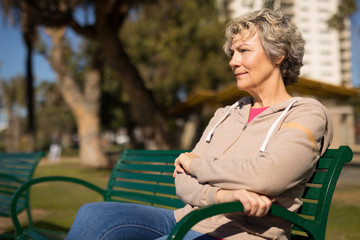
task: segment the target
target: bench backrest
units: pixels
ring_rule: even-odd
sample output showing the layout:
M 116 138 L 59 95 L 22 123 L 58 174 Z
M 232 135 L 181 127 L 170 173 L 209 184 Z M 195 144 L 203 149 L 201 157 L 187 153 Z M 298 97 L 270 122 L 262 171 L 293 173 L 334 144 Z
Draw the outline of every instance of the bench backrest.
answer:
M 9 213 L 11 198 L 15 191 L 25 182 L 31 179 L 37 165 L 40 160 L 44 155 L 43 151 L 36 153 L 0 153 L 0 216 L 9 216 Z M 24 196 L 18 205 L 18 212 L 22 211 L 26 206 L 28 200 L 26 195 Z
M 297 213 L 301 216 L 317 223 L 318 225 L 317 230 L 317 234 L 325 236 L 326 226 L 331 200 L 335 189 L 336 183 L 343 167 L 346 162 L 351 162 L 353 154 L 350 148 L 346 146 L 342 146 L 338 149 L 328 149 L 324 155 L 319 160 L 316 166 L 315 172 L 310 180 L 306 185 L 305 191 L 302 198 L 303 204 Z M 292 239 L 297 239 L 297 235 L 299 235 L 298 239 L 303 239 L 299 236 L 307 236 L 300 228 L 294 227 Z
M 126 149 L 121 155 L 113 169 L 108 183 L 106 201 L 119 201 L 137 203 L 173 209 L 183 207 L 184 203 L 180 201 L 176 195 L 174 184 L 174 179 L 172 176 L 174 169 L 174 161 L 184 151 L 180 150 L 130 150 Z

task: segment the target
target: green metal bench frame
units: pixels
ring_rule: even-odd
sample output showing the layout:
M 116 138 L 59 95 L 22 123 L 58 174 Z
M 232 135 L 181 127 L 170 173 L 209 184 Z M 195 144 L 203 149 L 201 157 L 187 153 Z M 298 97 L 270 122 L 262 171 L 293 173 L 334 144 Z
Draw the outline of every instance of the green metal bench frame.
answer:
M 10 207 L 12 196 L 21 185 L 26 182 L 32 178 L 36 167 L 41 159 L 45 154 L 42 152 L 35 153 L 0 153 L 0 216 L 5 217 L 10 217 Z M 22 196 L 16 209 L 14 209 L 14 214 L 17 214 L 21 212 L 26 209 L 29 222 L 32 224 L 32 218 L 31 213 L 29 207 L 29 193 L 27 190 Z M 0 239 L 13 239 L 15 235 L 11 234 L 0 234 Z
M 35 184 L 51 181 L 65 181 L 80 184 L 92 189 L 102 195 L 105 201 L 120 201 L 137 203 L 151 205 L 173 209 L 180 207 L 184 205 L 175 195 L 175 191 L 172 176 L 174 159 L 183 151 L 157 151 L 135 150 L 126 150 L 120 157 L 113 170 L 110 177 L 107 189 L 102 189 L 90 183 L 79 179 L 66 177 L 46 177 L 30 180 L 21 187 L 14 196 L 11 208 L 11 213 L 15 212 L 17 201 L 21 194 Z M 303 194 L 303 205 L 297 214 L 275 205 L 271 207 L 270 214 L 284 218 L 294 224 L 292 239 L 313 239 L 320 240 L 325 238 L 326 225 L 331 201 L 338 178 L 345 163 L 352 161 L 352 152 L 350 148 L 346 146 L 342 146 L 338 149 L 328 149 L 318 162 L 316 169 Z M 181 220 L 174 228 L 167 239 L 183 239 L 187 231 L 198 222 L 205 218 L 220 214 L 244 210 L 240 202 L 231 202 L 212 205 L 201 208 L 190 213 Z M 49 234 L 50 231 L 37 229 L 30 227 L 23 231 L 15 214 L 11 214 L 16 231 L 17 239 L 28 239 L 29 236 L 33 239 L 60 239 L 65 237 L 65 232 L 60 238 L 56 238 Z

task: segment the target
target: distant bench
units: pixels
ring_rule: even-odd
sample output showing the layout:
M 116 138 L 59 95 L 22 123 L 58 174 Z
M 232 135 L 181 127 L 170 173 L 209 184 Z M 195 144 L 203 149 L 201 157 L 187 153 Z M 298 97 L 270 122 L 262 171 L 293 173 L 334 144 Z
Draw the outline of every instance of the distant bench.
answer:
M 10 217 L 10 209 L 11 199 L 13 195 L 20 186 L 32 178 L 36 167 L 41 158 L 45 155 L 42 151 L 38 153 L 0 153 L 0 216 L 5 217 Z M 26 191 L 22 198 L 20 200 L 17 208 L 15 213 L 19 213 L 25 209 L 29 210 L 28 211 L 28 216 L 31 218 L 30 212 L 28 207 L 29 205 L 29 193 Z M 0 237 L 2 239 L 6 238 L 13 239 L 15 235 L 7 234 L 2 234 Z
M 150 205 L 172 209 L 180 208 L 185 205 L 177 198 L 172 175 L 174 168 L 173 163 L 177 156 L 184 151 L 174 150 L 163 151 L 133 150 L 125 150 L 120 156 L 113 169 L 106 189 L 100 188 L 93 184 L 76 178 L 56 176 L 33 179 L 24 184 L 14 196 L 10 212 L 15 213 L 19 196 L 35 184 L 52 181 L 65 181 L 80 184 L 97 192 L 102 195 L 105 201 L 119 201 Z M 320 240 L 325 238 L 326 224 L 332 196 L 340 173 L 345 163 L 352 161 L 352 150 L 346 146 L 342 146 L 338 149 L 328 149 L 318 162 L 314 174 L 307 185 L 302 199 L 304 203 L 297 215 L 273 204 L 269 213 L 287 219 L 294 224 L 292 239 L 315 239 Z M 214 215 L 236 211 L 244 211 L 240 202 L 230 202 L 203 207 L 188 214 L 176 225 L 168 239 L 182 239 L 186 232 L 194 225 L 203 219 Z M 12 218 L 16 231 L 17 239 L 26 239 L 30 237 L 34 239 L 65 239 L 66 233 L 30 227 L 25 230 L 21 228 L 16 214 L 12 214 Z

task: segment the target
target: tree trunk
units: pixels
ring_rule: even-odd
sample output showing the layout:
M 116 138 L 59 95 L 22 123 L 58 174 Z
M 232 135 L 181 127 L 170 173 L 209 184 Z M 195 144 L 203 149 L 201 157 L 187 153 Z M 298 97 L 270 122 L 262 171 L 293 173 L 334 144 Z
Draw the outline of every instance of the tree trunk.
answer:
M 79 149 L 82 163 L 89 166 L 98 167 L 107 167 L 108 162 L 105 156 L 102 152 L 100 140 L 99 135 L 100 131 L 99 126 L 99 116 L 88 112 L 81 115 L 76 116 L 78 129 L 78 133 L 80 141 Z
M 34 93 L 34 87 L 33 64 L 33 46 L 36 40 L 36 34 L 37 36 L 35 24 L 33 20 L 30 15 L 24 10 L 21 15 L 22 33 L 26 48 L 27 51 L 25 67 L 26 69 L 26 76 L 25 78 L 26 82 L 25 87 L 26 85 L 26 97 L 25 97 L 27 105 L 27 125 L 25 133 L 26 143 L 26 151 L 31 152 L 35 150 L 36 132 L 35 114 Z
M 114 73 L 118 78 L 124 90 L 130 96 L 130 109 L 131 117 L 143 130 L 146 140 L 146 141 L 155 140 L 158 148 L 166 149 L 170 147 L 169 135 L 170 135 L 168 124 L 164 113 L 160 107 L 156 102 L 150 90 L 146 88 L 143 80 L 136 69 L 131 63 L 118 36 L 118 29 L 114 28 L 111 22 L 100 22 L 97 35 L 98 37 L 97 41 L 101 46 L 108 61 Z M 106 20 L 109 18 L 101 18 Z
M 24 32 L 24 38 L 27 51 L 26 62 L 26 98 L 25 98 L 27 102 L 27 126 L 26 130 L 25 135 L 27 141 L 25 142 L 27 143 L 25 147 L 27 152 L 33 152 L 35 149 L 36 134 L 35 117 L 34 92 L 34 88 L 33 65 L 32 57 L 33 53 L 33 46 L 30 38 Z
M 100 142 L 99 108 L 100 104 L 101 85 L 100 87 L 101 74 L 96 67 L 97 54 L 94 57 L 95 61 L 91 69 L 85 76 L 84 91 L 81 91 L 76 83 L 71 71 L 66 64 L 64 57 L 66 49 L 63 44 L 63 40 L 65 32 L 65 28 L 60 28 L 56 29 L 47 29 L 47 33 L 51 37 L 53 44 L 53 48 L 50 62 L 57 76 L 57 80 L 62 94 L 66 102 L 70 107 L 76 119 L 78 129 L 80 152 L 80 158 L 82 163 L 89 166 L 98 168 L 107 166 L 108 162 L 105 155 L 101 149 Z

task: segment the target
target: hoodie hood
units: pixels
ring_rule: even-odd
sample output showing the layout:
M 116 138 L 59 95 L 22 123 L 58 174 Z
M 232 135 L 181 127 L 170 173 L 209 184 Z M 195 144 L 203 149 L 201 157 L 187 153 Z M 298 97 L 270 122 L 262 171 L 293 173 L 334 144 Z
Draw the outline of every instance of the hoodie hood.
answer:
M 333 137 L 333 126 L 332 121 L 330 115 L 325 107 L 320 103 L 314 99 L 308 98 L 295 97 L 286 101 L 274 105 L 268 108 L 273 112 L 277 112 L 282 111 L 281 115 L 275 120 L 269 129 L 267 133 L 266 137 L 261 146 L 259 150 L 261 152 L 265 151 L 267 145 L 270 138 L 272 134 L 276 128 L 282 121 L 291 108 L 294 107 L 310 103 L 315 104 L 321 108 L 325 114 L 327 120 L 327 124 L 323 142 L 323 145 L 321 149 L 321 156 L 331 144 Z M 220 120 L 211 128 L 206 137 L 206 142 L 210 142 L 213 135 L 217 127 L 224 121 L 225 121 L 228 116 L 232 114 L 233 110 L 237 108 L 242 108 L 247 105 L 253 105 L 253 97 L 244 97 L 237 101 L 232 105 L 228 109 Z

